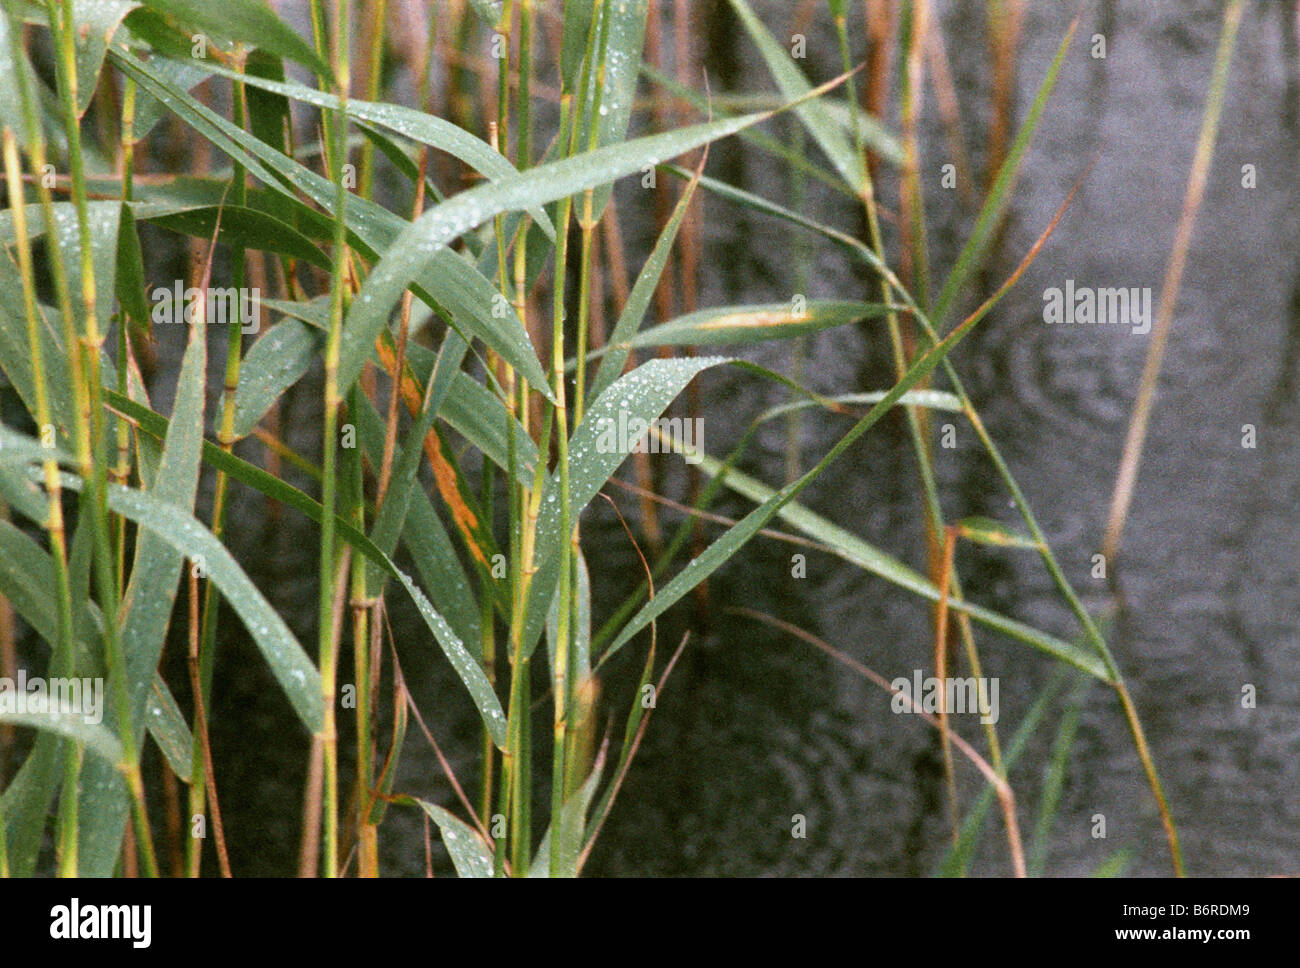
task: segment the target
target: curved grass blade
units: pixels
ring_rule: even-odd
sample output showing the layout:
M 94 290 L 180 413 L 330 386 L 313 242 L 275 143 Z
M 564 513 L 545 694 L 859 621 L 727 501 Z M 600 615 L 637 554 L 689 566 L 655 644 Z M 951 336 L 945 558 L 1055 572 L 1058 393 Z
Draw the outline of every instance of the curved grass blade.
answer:
M 12 871 L 17 876 L 30 876 L 36 865 L 49 806 L 59 786 L 62 774 L 63 748 L 58 733 L 42 731 L 37 737 L 31 753 L 0 796 L 3 800 L 6 834 Z M 56 637 L 56 604 L 52 594 L 55 584 L 53 563 L 48 553 L 10 522 L 0 520 L 0 590 L 14 611 L 46 642 L 54 642 Z M 83 655 L 89 654 L 83 643 L 78 643 L 78 652 Z M 37 520 L 44 521 L 44 511 Z
M 10 709 L 5 692 L 0 692 L 0 723 L 10 723 L 52 733 L 73 740 L 98 756 L 103 763 L 115 770 L 122 754 L 121 747 L 115 735 L 101 723 L 87 723 L 82 712 L 64 709 L 35 712 Z
M 575 430 L 570 443 L 570 522 L 577 522 L 582 511 L 631 452 L 623 446 L 635 444 L 638 433 L 633 434 L 632 421 L 648 422 L 659 417 L 698 373 L 728 361 L 720 356 L 682 359 L 652 359 L 617 380 L 594 401 Z M 561 516 L 558 479 L 553 474 L 544 486 L 536 532 L 535 573 L 531 583 L 522 641 L 526 656 L 531 654 L 543 629 L 558 579 L 559 542 L 569 538 L 560 534 Z M 629 439 L 610 441 L 611 428 L 619 428 L 621 420 Z
M 179 776 L 185 777 L 191 769 L 191 754 L 193 747 L 193 737 L 174 697 L 161 676 L 155 674 L 146 704 L 145 717 L 149 732 L 154 738 L 172 770 Z
M 940 589 L 927 578 L 890 555 L 797 502 L 791 501 L 777 512 L 777 516 L 845 560 L 900 587 L 932 602 L 939 602 L 942 596 Z M 993 629 L 1106 680 L 1105 667 L 1092 652 L 971 602 L 949 599 L 951 610 L 963 612 Z M 725 473 L 721 483 L 740 494 L 759 503 L 770 501 L 778 492 L 757 480 L 733 469 L 726 469 L 722 463 L 707 455 L 700 455 L 700 471 L 712 477 Z M 895 405 L 905 402 L 900 398 Z
M 305 726 L 314 732 L 319 730 L 322 718 L 318 674 L 289 629 L 218 540 L 187 511 L 150 493 L 112 484 L 108 488 L 109 510 L 132 520 L 192 561 L 202 558 L 209 577 L 216 584 L 248 628 Z M 55 448 L 42 448 L 40 444 L 0 425 L 0 461 L 12 465 L 30 465 L 40 461 L 53 450 L 57 460 L 65 464 L 74 463 L 70 455 Z M 106 390 L 105 396 L 128 417 L 146 408 Z M 74 474 L 62 474 L 63 487 L 80 492 L 84 482 Z M 152 424 L 161 437 L 167 437 L 167 420 L 152 414 L 163 425 Z M 225 453 L 204 441 L 204 456 L 209 457 L 209 447 L 217 454 Z M 278 495 L 296 489 L 283 485 Z
M 823 102 L 827 114 L 852 137 L 852 124 L 855 117 L 864 147 L 895 167 L 903 167 L 906 161 L 905 150 L 901 142 L 883 123 L 860 106 L 852 112 L 847 101 L 836 98 L 825 98 Z
M 946 391 L 930 390 L 913 390 L 903 394 L 897 403 L 902 406 L 915 406 L 945 412 L 962 413 L 961 401 L 955 395 Z M 862 393 L 841 394 L 825 398 L 827 402 L 838 405 L 851 404 L 874 405 L 884 398 L 888 391 L 870 391 Z M 769 421 L 792 411 L 826 405 L 820 400 L 797 400 L 771 407 L 758 418 L 759 423 Z
M 324 345 L 324 339 L 321 333 L 297 319 L 288 318 L 268 329 L 252 346 L 242 362 L 239 385 L 235 395 L 234 437 L 241 439 L 251 433 L 283 393 L 303 376 Z
M 866 181 L 860 159 L 850 140 L 821 102 L 813 100 L 795 107 L 796 113 L 835 167 L 855 193 L 861 193 Z M 802 99 L 813 87 L 786 51 L 775 39 L 759 19 L 746 0 L 730 0 L 730 5 L 759 51 L 783 95 L 790 100 Z
M 840 175 L 811 160 L 803 153 L 802 146 L 792 146 L 758 129 L 751 129 L 739 134 L 742 139 L 781 160 L 789 170 L 814 180 L 831 190 L 848 198 L 858 198 Z M 642 73 L 667 93 L 690 104 L 703 115 L 710 117 L 729 117 L 731 112 L 722 108 L 723 98 L 710 99 L 681 84 L 645 63 L 642 68 Z M 764 106 L 779 98 L 775 95 L 754 99 L 743 99 L 743 106 L 751 110 L 756 106 Z M 881 156 L 893 162 L 887 145 L 881 149 Z M 901 147 L 899 147 L 897 164 L 901 165 Z
M 450 154 L 493 182 L 517 174 L 517 169 L 502 155 L 488 144 L 457 125 L 446 120 L 400 104 L 364 101 L 349 98 L 346 103 L 347 114 L 355 120 L 380 126 L 414 141 Z M 242 82 L 248 86 L 327 110 L 336 110 L 339 106 L 338 98 L 334 95 L 305 85 L 247 74 L 240 74 L 218 65 L 212 65 L 212 73 Z M 529 212 L 550 238 L 554 238 L 554 227 L 543 209 L 533 206 Z
M 26 148 L 27 129 L 20 96 L 24 80 L 28 90 L 38 91 L 35 75 L 25 53 L 18 44 L 19 60 L 16 64 L 12 54 L 14 48 L 9 33 L 11 29 L 22 30 L 21 22 L 13 23 L 7 10 L 0 12 L 0 124 L 13 130 L 19 144 Z
M 270 214 L 252 208 L 227 204 L 216 206 L 167 206 L 156 203 L 139 203 L 133 206 L 136 219 L 150 222 L 164 229 L 210 240 L 219 221 L 218 244 L 276 253 L 327 270 L 331 263 L 322 251 L 298 230 Z
M 667 157 L 674 156 L 744 129 L 771 116 L 765 112 L 635 139 L 533 168 L 496 183 L 483 185 L 458 194 L 430 210 L 405 227 L 375 267 L 351 305 L 344 334 L 339 374 L 339 388 L 346 390 L 357 379 L 382 326 L 404 290 L 426 270 L 435 256 L 461 235 L 500 214 L 553 201 L 617 179 Z
M 763 197 L 706 176 L 699 176 L 699 184 L 713 194 L 749 209 L 772 216 L 815 232 L 841 245 L 875 268 L 878 260 L 873 251 L 858 239 Z M 680 166 L 666 163 L 660 168 L 681 179 L 691 179 L 695 175 Z
M 409 595 L 468 690 L 495 741 L 504 747 L 505 733 L 505 716 L 487 678 L 457 636 L 419 588 L 373 542 L 344 519 L 335 516 L 336 535 L 393 578 L 397 578 Z M 301 512 L 318 524 L 323 517 L 323 508 L 319 503 L 280 479 L 204 440 L 202 457 L 206 463 L 279 502 Z M 165 437 L 167 430 L 167 419 L 112 391 L 105 390 L 105 398 L 112 407 L 152 437 Z M 39 460 L 45 452 L 37 450 L 35 458 L 28 456 L 27 461 Z M 319 679 L 313 696 L 319 704 Z M 7 437 L 0 434 L 0 445 Z
M 201 62 L 196 60 L 182 61 L 162 58 L 151 61 L 151 66 L 158 75 L 180 90 L 190 91 L 212 76 L 211 62 Z M 136 111 L 133 128 L 135 137 L 144 139 L 165 115 L 168 109 L 161 101 L 146 92 L 137 91 Z
M 725 563 L 776 514 L 788 504 L 909 391 L 939 365 L 1018 280 L 1037 256 L 1060 221 L 1077 191 L 1076 186 L 1017 267 L 997 291 L 950 333 L 917 357 L 897 384 L 809 471 L 777 492 L 720 537 L 670 581 L 653 600 L 647 602 L 629 622 L 607 650 L 602 662 L 688 592 Z M 1098 656 L 1089 656 L 1086 665 L 1082 656 L 1072 656 L 1068 652 L 1057 656 L 1070 661 L 1106 682 L 1114 682 L 1108 671 L 1114 666 L 1108 660 L 1098 672 Z
M 77 79 L 77 116 L 84 115 L 95 93 L 108 45 L 121 22 L 130 11 L 140 6 L 138 0 L 65 0 L 70 4 L 73 15 L 75 59 Z
M 700 180 L 704 186 L 721 197 L 811 230 L 839 244 L 865 263 L 888 278 L 895 292 L 901 294 L 909 305 L 915 306 L 915 301 L 892 273 L 866 245 L 847 235 L 758 196 L 731 187 L 706 177 Z M 1012 492 L 1022 516 L 1033 532 L 1039 530 L 1014 480 L 1005 468 L 1005 463 L 991 440 L 985 436 L 985 446 L 1000 469 L 1002 478 Z M 1085 628 L 1089 627 L 1091 619 L 1068 587 L 1060 586 L 1076 615 Z M 945 371 L 957 392 L 956 396 L 964 411 L 967 399 L 961 383 L 949 361 L 943 360 Z M 1104 643 L 1097 634 L 1090 634 L 1092 642 L 1109 666 Z M 680 178 L 689 178 L 691 174 L 676 166 L 664 166 Z M 1055 571 L 1050 553 L 1044 553 L 1050 571 Z M 1065 201 L 1067 206 L 1078 186 Z M 988 303 L 977 312 L 984 313 Z M 1032 250 L 1027 260 L 1035 255 Z M 1043 243 L 1041 238 L 1036 248 Z M 923 324 L 928 322 L 921 316 Z
M 445 846 L 460 878 L 493 878 L 493 859 L 490 850 L 478 832 L 443 808 L 424 800 L 407 796 L 393 797 L 393 803 L 413 804 L 420 807 L 438 826 Z
M 1106 666 L 1109 682 L 1116 687 L 1150 787 L 1159 807 L 1176 872 L 1181 872 L 1182 866 L 1176 832 L 1137 713 L 1109 649 L 1091 616 L 1066 578 L 1048 545 L 1024 496 L 996 446 L 980 424 L 961 382 L 950 362 L 944 360 L 945 371 L 964 407 L 969 408 L 985 448 L 995 465 L 1027 527 L 1042 544 L 1040 555 L 1057 588 L 1088 635 L 1089 642 Z M 724 189 L 720 193 L 825 235 L 848 249 L 889 280 L 894 289 L 915 307 L 915 301 L 888 268 L 866 247 L 852 238 L 747 193 Z M 923 314 L 918 317 L 932 342 L 940 338 Z M 1026 260 L 1031 260 L 1045 239 L 1041 238 Z M 1078 188 L 1077 184 L 1065 202 L 1066 207 Z M 985 313 L 990 304 L 986 302 L 976 313 Z M 1004 286 L 993 298 L 995 302 L 1008 287 Z M 1052 225 L 1061 218 L 1059 211 Z M 1014 274 L 1019 275 L 1026 263 Z
M 159 536 L 190 560 L 202 555 L 210 579 L 214 582 L 248 629 L 301 721 L 311 732 L 319 732 L 322 720 L 319 674 L 288 627 L 218 540 L 190 514 L 147 493 L 114 485 L 110 489 L 108 501 L 111 510 L 133 520 L 143 528 Z M 79 489 L 81 483 L 72 477 L 70 486 Z
M 544 374 L 521 321 L 508 303 L 497 303 L 498 290 L 471 263 L 443 246 L 420 261 L 418 276 L 403 282 L 398 294 L 409 286 L 416 295 L 439 311 L 453 327 L 461 327 L 481 339 L 548 395 Z M 289 199 L 306 220 L 319 220 L 319 214 L 301 203 L 293 189 L 301 191 L 325 211 L 332 214 L 337 198 L 335 185 L 243 131 L 152 72 L 150 66 L 113 49 L 109 54 L 120 68 L 161 100 L 192 128 L 245 167 L 249 173 Z M 356 196 L 348 201 L 345 214 L 351 242 L 368 258 L 376 258 L 405 236 L 412 223 L 376 204 Z M 354 354 L 343 361 L 355 378 L 369 358 L 374 342 L 388 317 L 388 311 L 377 311 L 367 340 L 351 340 L 344 331 L 345 351 Z M 354 311 L 363 297 L 353 301 Z M 342 392 L 351 386 L 339 384 Z M 471 339 L 460 329 L 463 339 Z
M 959 537 L 981 544 L 1002 547 L 1013 547 L 1031 549 L 1041 551 L 1042 545 L 1031 536 L 996 521 L 981 516 L 971 516 L 963 519 L 956 525 Z
M 239 41 L 292 60 L 310 69 L 330 86 L 334 84 L 333 74 L 330 68 L 307 42 L 290 28 L 261 0 L 221 0 L 220 4 L 207 0 L 143 0 L 144 6 L 175 19 L 185 26 L 195 28 L 209 36 Z
M 49 805 L 61 779 L 62 743 L 53 732 L 41 731 L 31 753 L 3 793 L 8 845 L 14 874 L 29 876 L 34 868 Z M 3 551 L 0 555 L 0 587 L 18 612 L 45 640 L 54 641 L 56 605 L 49 591 L 55 587 L 52 560 L 34 541 L 10 525 L 0 531 Z M 72 582 L 81 606 L 77 611 L 77 667 L 90 672 L 99 671 L 87 644 L 102 633 L 102 623 L 86 592 L 89 570 L 89 528 L 79 528 L 73 544 L 72 572 L 81 576 Z M 56 447 L 48 449 L 0 424 L 0 464 L 10 477 L 53 452 L 55 459 L 68 466 L 74 462 L 70 455 Z M 35 481 L 22 481 L 25 487 L 36 488 Z M 42 514 L 32 519 L 41 524 L 45 520 Z M 135 386 L 133 392 L 144 392 Z
M 397 570 L 396 577 L 412 598 L 426 623 L 433 632 L 440 646 L 473 699 L 495 744 L 502 750 L 506 750 L 506 718 L 490 682 L 475 658 L 471 655 L 443 617 L 434 609 L 422 592 L 405 573 Z
M 700 345 L 747 345 L 761 341 L 797 337 L 883 315 L 906 307 L 849 301 L 814 300 L 797 312 L 789 302 L 746 306 L 733 306 L 700 310 L 640 332 L 623 345 L 631 347 Z

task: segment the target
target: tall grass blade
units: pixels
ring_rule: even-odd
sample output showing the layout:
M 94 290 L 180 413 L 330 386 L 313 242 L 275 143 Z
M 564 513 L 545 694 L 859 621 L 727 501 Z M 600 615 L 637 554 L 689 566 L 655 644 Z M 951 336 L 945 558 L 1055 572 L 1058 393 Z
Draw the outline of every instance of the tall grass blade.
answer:
M 130 580 L 118 614 L 120 642 L 125 658 L 130 720 L 133 725 L 135 746 L 139 749 L 145 730 L 147 707 L 170 621 L 184 562 L 182 552 L 156 532 L 146 529 L 138 537 Z M 186 517 L 192 516 L 198 483 L 205 408 L 204 389 L 207 362 L 206 335 L 202 326 L 192 326 L 178 384 L 174 414 L 165 440 L 159 468 L 148 492 L 150 500 L 167 505 Z M 84 768 L 79 860 L 83 876 L 110 876 L 118 854 L 128 811 L 127 791 L 110 765 L 88 761 Z

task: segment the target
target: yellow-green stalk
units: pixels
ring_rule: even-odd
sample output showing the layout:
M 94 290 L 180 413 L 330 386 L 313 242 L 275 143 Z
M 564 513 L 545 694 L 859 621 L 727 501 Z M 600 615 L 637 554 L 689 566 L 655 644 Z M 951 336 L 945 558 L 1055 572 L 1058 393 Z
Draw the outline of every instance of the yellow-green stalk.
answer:
M 26 221 L 22 174 L 13 131 L 6 127 L 3 132 L 3 155 L 20 272 L 23 286 L 24 309 L 32 371 L 38 432 L 44 442 L 54 429 L 46 382 L 32 258 Z M 57 628 L 53 667 L 63 676 L 73 676 L 75 661 L 72 597 L 67 561 L 67 544 L 61 497 L 62 493 L 58 464 L 52 455 L 42 461 L 49 515 L 43 525 L 49 536 L 58 597 Z M 56 842 L 59 876 L 73 877 L 77 876 L 78 778 L 81 752 L 70 740 L 65 755 L 65 785 L 61 801 Z M 0 851 L 6 837 L 0 826 Z
M 360 555 L 353 555 L 351 569 L 351 606 L 353 633 L 354 676 L 356 703 L 356 815 L 359 876 L 369 878 L 379 877 L 377 828 L 371 821 L 371 794 L 373 783 L 373 751 L 371 729 L 371 666 L 369 618 L 374 603 L 368 593 L 366 560 Z M 345 458 L 345 471 L 348 477 L 345 493 L 348 514 L 354 527 L 365 534 L 365 503 L 363 485 L 363 466 L 360 449 L 356 448 Z M 349 392 L 349 414 L 355 421 L 363 394 L 359 386 L 354 385 Z
M 366 11 L 368 19 L 378 36 L 371 36 L 369 55 L 366 66 L 366 99 L 374 103 L 379 100 L 381 88 L 381 77 L 387 16 L 387 0 L 372 0 L 372 6 Z M 360 196 L 368 200 L 372 199 L 374 170 L 374 146 L 368 139 L 361 147 L 360 169 L 358 187 Z
M 581 560 L 579 524 L 574 521 L 569 531 L 568 579 L 570 595 L 560 598 L 561 608 L 570 611 L 568 636 L 558 636 L 557 651 L 562 644 L 566 651 L 565 665 L 563 738 L 565 763 L 562 779 L 562 798 L 566 799 L 583 782 L 586 763 L 581 761 L 577 730 L 578 688 L 582 685 L 585 695 L 592 693 L 589 684 L 576 682 L 576 638 L 580 613 L 578 568 Z M 582 210 L 578 219 L 580 231 L 580 262 L 574 407 L 574 428 L 583 418 L 586 385 L 586 369 L 590 322 L 591 284 L 594 233 L 599 221 L 594 211 L 594 188 L 584 191 Z M 593 13 L 593 27 L 599 22 L 600 28 L 595 52 L 596 66 L 592 100 L 584 112 L 588 125 L 587 151 L 594 151 L 598 145 L 600 111 L 606 75 L 606 56 L 609 19 L 603 15 L 603 0 L 599 0 Z M 575 135 L 581 124 L 576 117 L 573 122 Z
M 114 692 L 122 752 L 121 768 L 131 798 L 137 841 L 147 875 L 157 876 L 157 867 L 149 828 L 137 747 L 131 717 L 124 657 L 121 652 L 117 620 L 118 614 L 117 585 L 107 510 L 107 476 L 100 358 L 103 342 L 97 319 L 93 254 L 77 104 L 77 87 L 74 33 L 70 5 L 50 4 L 50 23 L 55 32 L 56 74 L 68 143 L 73 201 L 78 223 L 82 292 L 83 330 L 79 337 L 80 352 L 84 354 L 83 391 L 78 396 L 78 466 L 87 487 L 81 503 L 89 509 L 94 539 L 95 571 L 104 621 L 105 662 Z M 57 233 L 50 222 L 51 250 L 56 250 Z M 69 344 L 70 360 L 74 348 Z
M 38 178 L 36 183 L 50 245 L 49 250 L 50 267 L 58 307 L 62 323 L 74 398 L 78 414 L 82 413 L 81 398 L 87 391 L 81 373 L 80 351 L 75 330 L 70 288 L 60 246 L 52 243 L 57 237 L 57 226 L 50 187 L 44 178 Z M 64 772 L 64 799 L 61 803 L 58 818 L 57 840 L 62 858 L 71 856 L 71 871 L 76 872 L 75 848 L 77 833 L 77 780 L 80 768 L 80 755 L 70 746 L 65 749 Z M 44 136 L 35 107 L 34 92 L 29 88 L 26 72 L 17 71 L 19 92 L 29 155 L 34 172 L 46 171 L 46 154 Z M 11 46 L 10 53 L 13 63 L 20 64 L 24 55 L 19 42 L 19 33 L 10 19 L 8 32 Z M 82 425 L 78 420 L 76 427 L 78 447 L 82 439 Z
M 348 259 L 346 225 L 347 190 L 345 183 L 347 108 L 349 73 L 350 5 L 347 0 L 335 0 L 332 35 L 329 45 L 339 104 L 332 116 L 326 111 L 327 160 L 336 189 L 329 329 L 325 350 L 325 370 L 322 478 L 322 521 L 319 620 L 319 657 L 324 720 L 321 736 L 324 756 L 324 875 L 329 878 L 338 877 L 338 802 L 337 739 L 335 722 L 336 670 L 333 594 L 336 564 L 334 519 L 337 500 L 336 468 L 338 441 L 338 415 L 341 402 L 338 375 Z M 319 54 L 325 56 L 323 0 L 312 0 L 312 19 Z

